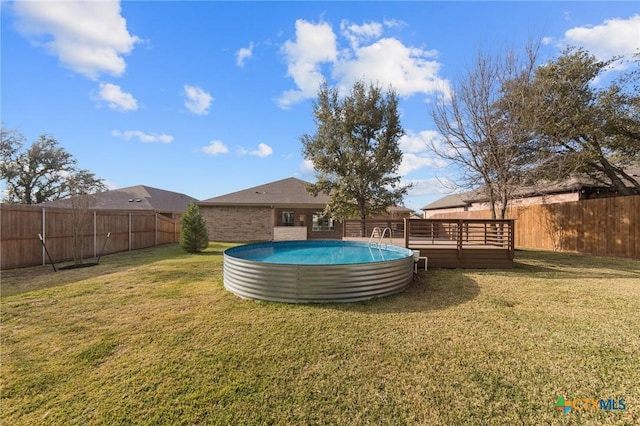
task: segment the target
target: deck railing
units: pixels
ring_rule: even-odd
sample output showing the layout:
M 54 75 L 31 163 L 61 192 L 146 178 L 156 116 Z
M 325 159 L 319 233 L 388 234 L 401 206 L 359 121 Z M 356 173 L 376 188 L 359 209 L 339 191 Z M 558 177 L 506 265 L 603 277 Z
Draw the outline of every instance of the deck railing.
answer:
M 484 246 L 507 249 L 513 252 L 514 248 L 514 220 L 458 219 L 412 219 L 396 220 L 372 219 L 363 221 L 359 220 L 345 220 L 343 226 L 343 237 L 350 238 L 360 238 L 369 237 L 376 227 L 383 229 L 388 228 L 392 229 L 392 238 L 404 238 L 406 247 L 433 246 L 450 247 L 454 246 L 460 249 L 473 246 Z
M 406 219 L 405 224 L 405 247 L 438 246 L 450 246 L 454 245 L 460 250 L 465 247 L 484 246 L 507 249 L 512 253 L 514 249 L 514 220 L 453 219 Z
M 400 219 L 370 219 L 366 220 L 346 220 L 343 224 L 343 238 L 361 238 L 370 237 L 375 227 L 376 228 L 384 229 L 387 228 L 391 229 L 391 234 L 392 238 L 404 238 L 405 235 L 404 230 L 404 220 Z

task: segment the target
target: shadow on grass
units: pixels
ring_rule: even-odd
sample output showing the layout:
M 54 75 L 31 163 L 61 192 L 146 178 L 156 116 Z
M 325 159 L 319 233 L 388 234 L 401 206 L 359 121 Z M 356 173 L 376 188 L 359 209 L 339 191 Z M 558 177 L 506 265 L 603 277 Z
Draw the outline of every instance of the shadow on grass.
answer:
M 571 253 L 565 253 L 545 251 L 517 251 L 515 260 L 514 268 L 506 270 L 486 270 L 481 273 L 499 276 L 526 276 L 534 278 L 551 279 L 576 279 L 583 280 L 587 278 L 640 278 L 640 261 L 621 258 L 601 257 Z
M 234 244 L 210 243 L 209 247 L 200 253 L 190 254 L 180 248 L 178 244 L 168 244 L 154 247 L 108 254 L 101 257 L 100 263 L 92 267 L 61 269 L 62 267 L 72 265 L 72 262 L 55 262 L 59 272 L 54 272 L 51 264 L 8 270 L 0 271 L 2 283 L 0 287 L 0 297 L 6 297 L 38 290 L 56 287 L 75 283 L 86 279 L 95 278 L 154 264 L 155 262 L 174 261 L 202 258 L 206 258 L 207 265 L 210 257 L 212 263 L 217 261 L 222 266 L 222 257 L 224 250 Z M 207 271 L 186 270 L 184 274 L 196 275 Z M 174 272 L 170 277 L 180 276 L 180 267 L 177 263 Z M 87 263 L 95 262 L 95 258 L 84 259 Z M 162 276 L 156 279 L 161 280 Z
M 210 256 L 222 256 L 224 252 L 223 250 L 219 251 L 215 250 L 208 250 L 206 251 L 205 251 L 193 254 L 193 255 L 197 256 L 201 256 L 205 257 Z M 187 255 L 183 256 L 186 257 L 187 257 Z
M 462 273 L 453 273 L 449 271 L 436 269 L 425 272 L 421 272 L 408 287 L 404 292 L 394 295 L 373 299 L 368 301 L 351 303 L 323 305 L 319 303 L 319 307 L 330 307 L 337 310 L 362 312 L 374 314 L 407 313 L 422 312 L 446 309 L 469 302 L 477 297 L 480 293 L 480 289 L 476 281 Z
M 180 258 L 183 252 L 186 258 L 189 255 L 179 249 L 177 245 L 166 245 L 162 246 L 103 255 L 99 264 L 92 267 L 63 269 L 63 267 L 72 265 L 72 262 L 56 262 L 57 272 L 55 272 L 50 264 L 45 265 L 14 269 L 1 271 L 2 284 L 0 288 L 0 296 L 5 297 L 45 289 L 72 284 L 87 279 L 103 276 L 128 270 L 170 258 Z M 95 262 L 94 258 L 84 259 L 88 263 Z
M 58 271 L 54 272 L 50 264 L 38 266 L 2 271 L 2 285 L 0 288 L 0 297 L 6 297 L 34 291 L 72 284 L 86 279 L 109 274 L 126 269 L 124 266 L 115 266 L 111 264 L 103 259 L 101 263 L 92 267 L 80 268 L 61 269 L 61 267 L 73 265 L 67 262 L 56 264 Z

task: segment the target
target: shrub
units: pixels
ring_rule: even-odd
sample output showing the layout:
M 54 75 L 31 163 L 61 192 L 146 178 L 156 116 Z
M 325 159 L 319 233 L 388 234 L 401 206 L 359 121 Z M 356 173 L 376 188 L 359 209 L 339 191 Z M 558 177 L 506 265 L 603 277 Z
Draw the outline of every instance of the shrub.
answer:
M 196 253 L 208 247 L 209 241 L 208 232 L 204 218 L 202 216 L 198 206 L 192 201 L 188 206 L 186 212 L 181 220 L 181 226 L 180 247 L 190 253 Z

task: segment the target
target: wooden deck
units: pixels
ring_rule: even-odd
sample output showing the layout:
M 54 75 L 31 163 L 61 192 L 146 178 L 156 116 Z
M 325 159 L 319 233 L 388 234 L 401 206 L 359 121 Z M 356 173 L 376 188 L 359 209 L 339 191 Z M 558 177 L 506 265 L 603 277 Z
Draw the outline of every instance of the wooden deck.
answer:
M 454 246 L 449 247 L 439 245 L 435 246 L 411 246 L 410 249 L 420 251 L 420 256 L 428 258 L 429 267 L 454 268 L 491 269 L 500 269 L 513 267 L 513 258 L 509 251 L 501 248 L 487 247 L 478 247 L 466 246 L 459 250 Z
M 495 268 L 500 269 L 513 267 L 514 249 L 514 220 L 467 220 L 447 219 L 441 220 L 407 219 L 401 221 L 364 221 L 348 221 L 344 223 L 345 233 L 342 239 L 388 243 L 420 251 L 420 256 L 428 258 L 428 267 L 457 268 Z M 372 228 L 384 226 L 392 229 L 392 237 L 388 239 L 388 232 L 383 239 L 360 236 L 365 232 L 375 235 Z

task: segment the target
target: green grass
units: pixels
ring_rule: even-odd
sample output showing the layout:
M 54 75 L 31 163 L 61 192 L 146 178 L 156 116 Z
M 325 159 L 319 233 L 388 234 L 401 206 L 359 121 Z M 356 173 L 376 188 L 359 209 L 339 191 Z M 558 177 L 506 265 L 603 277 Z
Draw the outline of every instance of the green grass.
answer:
M 2 272 L 1 424 L 386 424 L 636 424 L 640 422 L 640 262 L 533 251 L 517 252 L 517 267 L 510 270 L 428 270 L 402 294 L 355 304 L 293 305 L 242 300 L 222 288 L 222 252 L 228 245 L 212 244 L 206 253 L 190 256 L 175 246 L 105 256 L 99 266 L 55 273 L 49 266 Z M 574 412 L 564 416 L 552 407 L 558 398 L 626 398 L 626 412 Z

